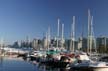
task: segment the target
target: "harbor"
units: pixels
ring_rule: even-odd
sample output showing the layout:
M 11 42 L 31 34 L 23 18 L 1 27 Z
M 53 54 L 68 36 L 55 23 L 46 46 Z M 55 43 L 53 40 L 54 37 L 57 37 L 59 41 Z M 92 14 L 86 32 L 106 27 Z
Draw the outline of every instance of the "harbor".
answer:
M 0 57 L 0 71 L 38 71 L 37 68 L 37 67 L 30 63 L 26 62 L 22 59 L 16 58 L 4 57 Z
M 85 46 L 81 45 L 82 49 L 80 49 L 76 43 L 75 32 L 75 22 L 76 20 L 74 15 L 73 18 L 73 22 L 71 28 L 71 35 L 68 48 L 66 47 L 65 43 L 64 32 L 64 24 L 62 24 L 61 29 L 61 37 L 59 37 L 60 35 L 60 19 L 57 20 L 57 36 L 56 40 L 52 41 L 51 40 L 51 36 L 50 27 L 48 27 L 48 31 L 47 32 L 44 40 L 42 41 L 37 41 L 36 43 L 36 40 L 32 42 L 31 43 L 29 39 L 27 36 L 25 43 L 23 42 L 22 41 L 20 46 L 16 41 L 13 45 L 9 46 L 4 45 L 4 41 L 2 40 L 1 39 L 0 50 L 0 55 L 1 67 L 1 71 L 7 71 L 5 70 L 12 71 L 108 71 L 108 59 L 107 52 L 104 52 L 104 54 L 102 49 L 100 52 L 98 48 L 97 50 L 96 41 L 94 37 L 93 30 L 93 17 L 91 13 L 90 9 L 88 9 L 88 34 L 86 43 L 81 42 L 83 44 L 86 44 L 87 47 L 84 49 L 83 47 Z M 106 42 L 104 47 L 106 48 Z M 78 43 L 80 44 L 80 42 Z M 76 48 L 77 47 L 79 48 Z
M 108 23 L 108 14 L 107 16 L 108 10 L 108 1 L 106 0 L 53 0 L 8 0 L 0 0 L 0 71 L 108 71 Z
M 29 71 L 33 70 L 31 71 L 77 71 L 75 70 L 82 71 L 105 71 L 103 70 L 107 71 L 108 69 L 107 63 L 108 61 L 108 57 L 107 55 L 99 54 L 92 54 L 90 55 L 86 53 L 81 51 L 77 51 L 72 53 L 68 52 L 68 53 L 64 51 L 58 51 L 57 49 L 53 48 L 54 49 L 50 49 L 47 51 L 34 51 L 27 53 L 21 53 L 23 52 L 19 53 L 11 52 L 11 55 L 5 55 L 0 57 L 0 70 L 3 71 L 7 71 L 5 70 L 12 71 L 22 71 L 24 70 Z
M 0 41 L 2 41 L 0 45 L 0 70 L 3 71 L 39 71 L 108 71 L 108 59 L 107 52 L 104 52 L 104 54 L 102 49 L 100 52 L 98 48 L 97 50 L 96 41 L 94 37 L 93 30 L 93 17 L 91 13 L 90 9 L 88 9 L 88 34 L 86 43 L 81 42 L 82 44 L 86 44 L 87 47 L 84 49 L 83 47 L 85 46 L 81 45 L 79 45 L 83 48 L 81 50 L 76 43 L 75 32 L 75 22 L 76 20 L 74 15 L 73 18 L 73 22 L 71 28 L 71 35 L 68 48 L 65 44 L 64 31 L 64 24 L 62 24 L 61 29 L 61 37 L 59 37 L 60 35 L 60 19 L 57 20 L 57 36 L 56 40 L 52 41 L 51 40 L 51 36 L 50 27 L 48 27 L 48 31 L 47 32 L 44 40 L 35 42 L 37 41 L 30 42 L 29 38 L 27 37 L 25 42 L 21 42 L 21 45 L 18 44 L 18 42 L 15 42 L 13 45 L 9 46 L 4 45 L 4 41 L 2 40 Z M 104 47 L 106 48 L 106 42 Z M 78 43 L 80 44 L 80 42 Z M 79 48 L 76 48 L 77 47 Z
M 38 67 L 38 65 L 34 64 L 31 63 L 33 62 L 27 62 L 23 60 L 18 58 L 19 59 L 15 58 L 2 58 L 1 62 L 0 63 L 0 71 L 63 71 L 61 70 L 66 71 L 66 70 L 61 69 L 63 70 L 50 68 L 44 66 Z

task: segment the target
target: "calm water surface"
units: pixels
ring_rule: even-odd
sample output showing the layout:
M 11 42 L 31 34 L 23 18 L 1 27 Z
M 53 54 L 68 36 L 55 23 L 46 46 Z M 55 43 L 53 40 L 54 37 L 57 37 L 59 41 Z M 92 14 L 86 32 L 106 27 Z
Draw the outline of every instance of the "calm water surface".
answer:
M 38 71 L 37 67 L 30 63 L 22 60 L 20 59 L 18 59 L 14 58 L 16 59 L 10 58 L 0 58 L 0 71 Z
M 47 66 L 40 66 L 40 67 L 36 64 L 35 66 L 33 63 L 25 61 L 21 59 L 13 58 L 6 58 L 0 57 L 0 71 L 68 71 L 66 70 L 54 69 L 46 67 Z

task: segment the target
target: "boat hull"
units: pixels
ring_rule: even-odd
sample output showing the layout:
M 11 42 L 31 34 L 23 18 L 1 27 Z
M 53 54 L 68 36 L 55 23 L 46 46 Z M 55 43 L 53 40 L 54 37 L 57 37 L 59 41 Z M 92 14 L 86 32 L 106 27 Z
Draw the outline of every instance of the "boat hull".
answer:
M 70 68 L 70 70 L 68 71 L 108 71 L 108 67 L 88 67 L 84 66 L 86 67 L 74 67 Z
M 45 66 L 48 66 L 55 68 L 65 68 L 69 66 L 69 62 L 65 62 L 55 61 L 45 61 L 43 62 L 40 63 L 47 65 Z
M 94 71 L 108 71 L 108 67 L 92 67 L 90 68 Z
M 71 67 L 69 71 L 94 71 L 88 67 Z

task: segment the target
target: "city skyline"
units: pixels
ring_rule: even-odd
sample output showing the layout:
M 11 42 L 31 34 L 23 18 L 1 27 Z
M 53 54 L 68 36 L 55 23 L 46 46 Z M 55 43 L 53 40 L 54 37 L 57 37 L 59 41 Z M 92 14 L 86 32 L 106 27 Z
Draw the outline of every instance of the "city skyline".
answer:
M 93 20 L 94 36 L 97 37 L 101 35 L 103 35 L 108 36 L 107 30 L 108 23 L 107 25 L 108 19 L 108 8 L 107 10 L 108 5 L 108 1 L 106 0 L 102 1 L 104 0 L 8 0 L 1 0 L 0 3 L 0 37 L 9 42 L 13 41 L 26 39 L 26 35 L 27 36 L 31 39 L 36 38 L 43 38 L 43 34 L 45 37 L 45 34 L 48 30 L 49 25 L 51 29 L 51 37 L 56 37 L 57 35 L 57 19 L 59 18 L 61 22 L 61 24 L 64 24 L 64 37 L 66 38 L 70 38 L 70 34 L 72 21 L 72 17 L 75 16 L 76 20 L 75 22 L 76 22 L 75 26 L 76 34 L 75 32 L 76 38 L 77 38 L 81 36 L 83 30 L 83 34 L 86 38 L 88 33 L 87 31 L 88 19 L 88 9 L 90 9 L 91 13 L 92 17 L 93 15 Z

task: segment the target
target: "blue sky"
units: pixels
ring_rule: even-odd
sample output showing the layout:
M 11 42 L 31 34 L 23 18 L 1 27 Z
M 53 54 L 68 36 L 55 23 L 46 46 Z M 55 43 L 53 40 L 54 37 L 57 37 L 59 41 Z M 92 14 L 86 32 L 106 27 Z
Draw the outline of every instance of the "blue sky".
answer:
M 31 38 L 29 39 L 38 38 L 42 38 L 44 33 L 47 31 L 49 25 L 51 29 L 51 35 L 52 37 L 56 36 L 57 32 L 57 18 L 60 18 L 62 24 L 63 22 L 65 26 L 64 28 L 65 28 L 64 36 L 67 38 L 71 37 L 70 36 L 70 31 L 71 27 L 70 27 L 72 23 L 72 16 L 76 16 L 76 28 L 75 26 L 76 34 L 76 38 L 80 36 L 81 36 L 82 28 L 82 23 L 83 25 L 83 30 L 85 38 L 87 35 L 87 24 L 88 12 L 87 14 L 88 9 L 90 9 L 92 14 L 94 18 L 93 21 L 94 31 L 95 37 L 97 37 L 101 35 L 103 35 L 107 36 L 108 34 L 107 29 L 108 31 L 108 0 L 0 0 L 0 38 L 4 38 L 6 41 L 10 42 L 18 40 L 25 39 L 26 36 L 28 36 Z

